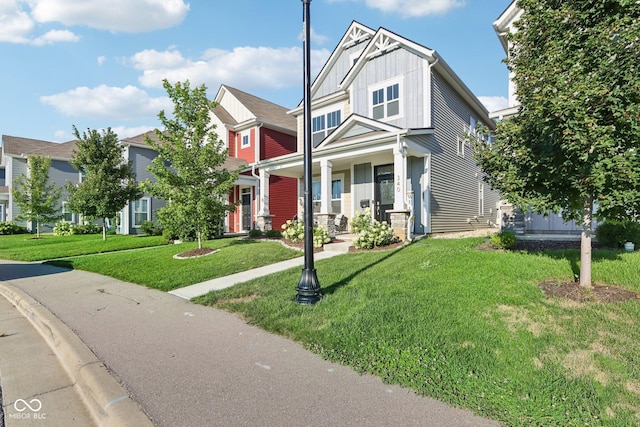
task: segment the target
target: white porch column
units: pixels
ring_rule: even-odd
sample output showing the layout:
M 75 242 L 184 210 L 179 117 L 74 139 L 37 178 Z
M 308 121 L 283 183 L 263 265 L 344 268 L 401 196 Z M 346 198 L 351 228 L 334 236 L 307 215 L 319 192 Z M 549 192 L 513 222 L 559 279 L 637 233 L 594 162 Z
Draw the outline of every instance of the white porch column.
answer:
M 406 210 L 405 202 L 407 174 L 406 149 L 401 146 L 399 139 L 398 140 L 398 145 L 393 149 L 394 161 L 394 201 L 393 210 Z
M 259 192 L 260 192 L 259 197 L 258 215 L 263 216 L 270 215 L 269 202 L 269 182 L 270 174 L 263 169 L 260 169 L 259 176 L 260 176 L 259 183 L 260 181 Z
M 320 213 L 325 214 L 332 213 L 331 203 L 332 189 L 332 163 L 324 158 L 320 163 L 321 167 L 321 209 Z

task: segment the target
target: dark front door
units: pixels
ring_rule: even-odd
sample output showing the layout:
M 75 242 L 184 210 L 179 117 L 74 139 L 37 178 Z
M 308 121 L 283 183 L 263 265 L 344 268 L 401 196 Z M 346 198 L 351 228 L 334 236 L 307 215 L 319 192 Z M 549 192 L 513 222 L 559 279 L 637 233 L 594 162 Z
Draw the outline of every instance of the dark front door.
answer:
M 381 222 L 385 221 L 390 224 L 390 219 L 387 211 L 393 209 L 394 199 L 394 175 L 393 164 L 388 165 L 375 166 L 375 190 L 374 192 L 375 204 L 373 208 L 373 212 L 374 218 Z
M 252 219 L 251 210 L 251 194 L 242 194 L 242 230 L 251 230 L 251 217 Z

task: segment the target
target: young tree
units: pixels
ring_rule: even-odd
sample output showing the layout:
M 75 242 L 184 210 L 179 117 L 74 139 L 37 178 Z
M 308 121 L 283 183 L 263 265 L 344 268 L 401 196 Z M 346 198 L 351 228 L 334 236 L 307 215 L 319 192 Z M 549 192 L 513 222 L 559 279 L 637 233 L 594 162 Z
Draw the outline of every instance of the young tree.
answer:
M 14 186 L 12 192 L 13 198 L 21 213 L 15 218 L 21 221 L 36 221 L 36 228 L 37 238 L 40 238 L 40 234 L 41 224 L 52 222 L 60 218 L 60 214 L 57 209 L 57 205 L 62 193 L 62 188 L 56 188 L 55 183 L 48 183 L 49 179 L 49 168 L 51 164 L 51 159 L 34 154 L 28 157 L 28 163 L 29 173 L 26 177 L 23 173 L 14 179 Z
M 165 131 L 156 130 L 157 142 L 147 138 L 147 142 L 160 154 L 153 161 L 149 169 L 156 178 L 156 182 L 144 181 L 144 188 L 151 194 L 167 201 L 167 205 L 157 213 L 163 226 L 170 228 L 194 231 L 198 241 L 198 247 L 202 249 L 202 237 L 208 233 L 213 225 L 222 223 L 225 212 L 234 208 L 227 204 L 228 196 L 238 175 L 238 171 L 229 171 L 222 166 L 228 155 L 223 142 L 215 134 L 210 114 L 215 104 L 207 99 L 205 85 L 190 90 L 189 82 L 177 83 L 173 86 L 165 79 L 163 85 L 174 104 L 173 116 L 169 119 L 163 109 L 158 116 Z
M 131 162 L 124 162 L 123 155 L 124 149 L 119 143 L 117 135 L 110 128 L 105 131 L 89 130 L 81 135 L 74 125 L 73 130 L 77 140 L 77 148 L 70 163 L 78 170 L 83 172 L 82 182 L 77 185 L 69 184 L 67 188 L 70 194 L 69 201 L 71 209 L 91 218 L 102 218 L 103 226 L 103 240 L 106 240 L 106 220 L 113 217 L 126 206 L 127 202 L 135 200 L 141 197 L 142 193 L 137 184 Z
M 582 223 L 581 245 L 580 286 L 591 287 L 591 242 L 593 217 L 619 219 L 637 215 L 640 210 L 640 139 L 640 1 L 629 0 L 518 0 L 517 4 L 523 12 L 510 39 L 508 67 L 514 73 L 518 99 L 521 103 L 519 113 L 512 119 L 499 124 L 493 141 L 476 141 L 476 157 L 487 176 L 489 183 L 517 206 L 529 207 L 538 213 L 561 212 L 565 220 L 576 220 Z

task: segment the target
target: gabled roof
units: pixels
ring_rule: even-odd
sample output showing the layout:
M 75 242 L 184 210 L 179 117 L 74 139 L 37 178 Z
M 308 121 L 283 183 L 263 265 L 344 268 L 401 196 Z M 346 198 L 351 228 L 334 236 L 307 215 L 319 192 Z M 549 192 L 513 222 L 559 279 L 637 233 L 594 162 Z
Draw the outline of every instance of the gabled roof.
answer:
M 71 141 L 63 143 L 58 143 L 40 140 L 4 135 L 2 137 L 3 154 L 13 156 L 28 156 L 32 154 L 37 154 L 50 157 L 65 159 L 71 159 L 73 152 L 76 147 L 76 141 Z
M 121 142 L 126 143 L 130 143 L 145 146 L 149 146 L 146 141 L 146 137 L 158 143 L 158 138 L 154 129 L 147 132 L 136 136 L 121 139 Z
M 355 137 L 361 137 L 362 135 L 373 136 L 374 134 L 385 135 L 394 134 L 402 130 L 401 128 L 356 114 L 351 114 L 329 135 L 315 148 L 320 150 L 337 141 L 343 142 Z
M 297 131 L 297 124 L 296 119 L 287 114 L 288 110 L 284 107 L 229 86 L 222 85 L 216 97 L 218 103 L 226 91 L 236 98 L 254 117 L 256 121 L 277 126 L 286 129 L 293 131 Z
M 223 123 L 226 125 L 229 125 L 234 126 L 238 124 L 237 120 L 233 118 L 233 117 L 223 106 L 218 104 L 213 110 L 213 114 Z
M 376 31 L 356 21 L 352 21 L 352 22 L 332 53 L 326 62 L 318 75 L 312 84 L 311 89 L 311 97 L 314 98 L 316 92 L 325 78 L 337 61 L 343 51 L 358 43 L 368 40 L 375 34 Z

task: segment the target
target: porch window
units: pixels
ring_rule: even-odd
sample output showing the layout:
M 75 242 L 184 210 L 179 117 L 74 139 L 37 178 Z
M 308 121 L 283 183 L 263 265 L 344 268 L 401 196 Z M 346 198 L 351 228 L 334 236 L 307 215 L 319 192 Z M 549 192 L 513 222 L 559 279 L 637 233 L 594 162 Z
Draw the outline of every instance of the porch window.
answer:
M 370 96 L 371 104 L 370 109 L 371 117 L 376 120 L 385 119 L 396 118 L 402 115 L 400 99 L 401 99 L 402 87 L 402 82 L 399 78 L 370 88 L 371 98 Z
M 142 198 L 134 202 L 134 217 L 133 228 L 140 228 L 144 221 L 150 221 L 150 198 Z
M 332 182 L 332 198 L 331 196 L 332 212 L 334 213 L 338 213 L 342 212 L 342 179 L 333 179 Z

